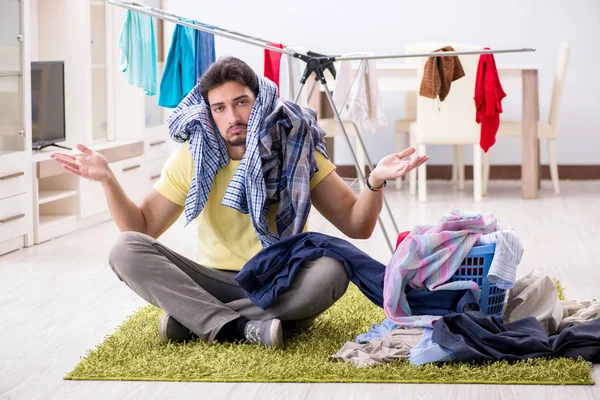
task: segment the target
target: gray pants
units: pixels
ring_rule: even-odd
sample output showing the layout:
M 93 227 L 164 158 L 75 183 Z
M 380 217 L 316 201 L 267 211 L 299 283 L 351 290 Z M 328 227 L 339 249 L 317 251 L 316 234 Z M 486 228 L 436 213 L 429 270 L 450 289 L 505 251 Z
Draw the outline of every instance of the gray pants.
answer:
M 237 272 L 220 270 L 204 267 L 174 252 L 149 236 L 135 232 L 126 232 L 121 234 L 116 242 L 110 250 L 109 263 L 116 275 L 135 292 L 148 302 L 162 309 L 196 334 L 200 339 L 208 342 L 213 341 L 223 325 L 241 316 L 252 320 L 281 319 L 284 329 L 300 329 L 310 326 L 317 316 L 333 305 L 346 291 L 348 284 L 348 278 L 343 266 L 339 261 L 326 257 L 304 264 L 286 292 L 279 296 L 271 306 L 264 310 L 252 303 L 245 292 L 234 278 Z

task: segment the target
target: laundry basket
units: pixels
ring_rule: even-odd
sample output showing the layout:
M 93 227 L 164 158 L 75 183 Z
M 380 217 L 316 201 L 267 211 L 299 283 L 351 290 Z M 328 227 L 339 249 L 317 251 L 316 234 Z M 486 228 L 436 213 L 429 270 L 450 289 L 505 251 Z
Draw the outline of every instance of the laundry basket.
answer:
M 477 283 L 481 290 L 480 307 L 482 312 L 488 315 L 497 315 L 502 313 L 504 306 L 506 290 L 498 288 L 495 284 L 489 282 L 487 277 L 495 251 L 495 244 L 474 246 L 466 257 L 457 271 L 449 280 L 449 282 L 460 281 L 473 281 Z

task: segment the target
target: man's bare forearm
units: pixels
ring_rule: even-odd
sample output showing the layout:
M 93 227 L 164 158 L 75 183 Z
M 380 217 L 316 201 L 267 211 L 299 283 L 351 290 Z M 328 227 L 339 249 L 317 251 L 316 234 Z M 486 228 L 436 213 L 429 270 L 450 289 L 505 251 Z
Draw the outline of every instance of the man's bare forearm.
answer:
M 146 222 L 143 214 L 140 208 L 128 197 L 112 172 L 111 171 L 110 177 L 101 183 L 104 190 L 110 213 L 121 232 L 128 231 L 133 231 L 146 233 Z
M 373 191 L 366 187 L 365 187 L 351 209 L 349 217 L 351 222 L 352 229 L 355 233 L 354 237 L 366 239 L 371 236 L 376 226 L 378 217 L 382 209 L 383 203 L 383 191 Z M 379 187 L 384 184 L 381 182 L 376 182 L 371 178 L 370 182 L 373 187 Z

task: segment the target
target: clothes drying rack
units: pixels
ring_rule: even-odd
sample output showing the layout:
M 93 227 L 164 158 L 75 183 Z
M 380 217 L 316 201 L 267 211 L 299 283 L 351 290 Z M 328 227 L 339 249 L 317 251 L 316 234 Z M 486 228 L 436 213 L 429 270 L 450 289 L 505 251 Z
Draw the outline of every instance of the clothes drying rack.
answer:
M 457 51 L 402 54 L 391 54 L 356 56 L 325 55 L 309 51 L 305 54 L 288 49 L 281 49 L 270 44 L 275 42 L 237 32 L 176 15 L 156 8 L 133 2 L 125 2 L 117 0 L 106 0 L 108 4 L 131 10 L 163 20 L 178 24 L 236 41 L 259 47 L 283 54 L 301 60 L 307 64 L 300 81 L 300 86 L 295 96 L 294 102 L 298 102 L 307 80 L 314 72 L 315 76 L 315 82 L 308 95 L 309 100 L 317 81 L 321 84 L 329 104 L 345 138 L 355 164 L 358 178 L 364 185 L 366 180 L 363 168 L 360 164 L 338 110 L 335 104 L 325 76 L 325 70 L 329 70 L 335 79 L 334 61 L 360 61 L 382 59 L 395 59 L 419 57 L 446 57 L 451 56 L 527 52 L 533 52 L 535 48 L 497 49 L 492 49 L 472 51 Z M 360 134 L 357 134 L 358 143 L 365 156 L 369 169 L 373 171 L 374 165 L 369 156 L 364 143 Z M 394 248 L 380 214 L 378 221 L 389 248 L 393 254 Z M 384 205 L 398 236 L 399 230 L 388 202 L 382 192 Z

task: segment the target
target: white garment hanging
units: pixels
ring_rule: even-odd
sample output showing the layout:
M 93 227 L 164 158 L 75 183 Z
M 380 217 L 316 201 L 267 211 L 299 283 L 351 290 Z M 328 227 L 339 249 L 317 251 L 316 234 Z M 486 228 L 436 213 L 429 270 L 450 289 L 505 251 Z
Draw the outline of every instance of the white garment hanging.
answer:
M 280 98 L 293 101 L 300 86 L 300 81 L 302 77 L 306 63 L 301 60 L 289 55 L 282 54 L 280 61 L 280 66 L 279 89 Z M 302 91 L 301 95 L 298 101 L 298 105 L 303 106 L 307 106 L 307 92 L 306 87 Z M 306 48 L 293 46 L 295 47 L 285 47 L 285 50 L 291 50 L 299 53 L 306 54 L 307 50 Z M 307 87 L 308 85 L 310 81 L 307 81 Z
M 376 60 L 363 60 L 360 65 L 358 75 L 352 72 L 352 61 L 343 61 L 339 64 L 333 98 L 337 107 L 342 106 L 345 102 L 347 111 L 347 118 L 353 121 L 363 131 L 369 131 L 374 132 L 378 131 L 381 127 L 386 126 L 388 122 L 383 110 L 377 79 L 376 68 Z M 351 53 L 342 56 L 364 56 L 372 55 L 372 53 Z M 355 85 L 352 84 L 355 76 L 357 81 Z

